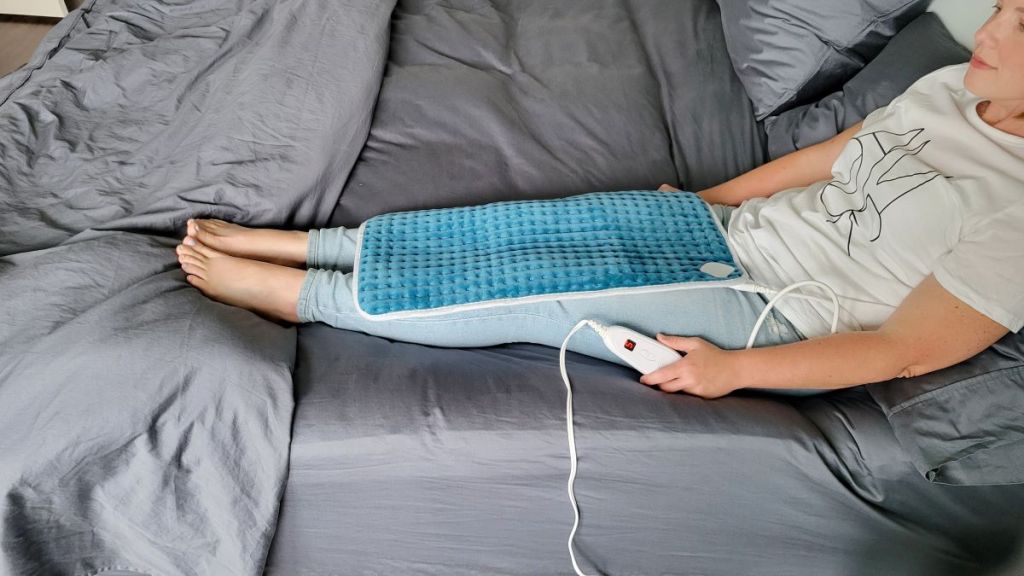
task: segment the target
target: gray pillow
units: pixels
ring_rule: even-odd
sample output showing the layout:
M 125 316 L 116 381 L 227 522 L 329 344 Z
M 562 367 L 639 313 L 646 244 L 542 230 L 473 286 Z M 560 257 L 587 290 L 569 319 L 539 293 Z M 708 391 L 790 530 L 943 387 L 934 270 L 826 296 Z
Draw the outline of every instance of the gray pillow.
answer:
M 920 78 L 940 68 L 969 61 L 971 53 L 956 41 L 936 14 L 929 12 L 918 17 L 898 33 L 887 45 L 882 52 L 839 90 L 814 103 L 806 104 L 765 120 L 765 126 L 768 136 L 769 156 L 773 159 L 828 139 L 862 120 L 871 112 L 887 105 Z
M 902 448 L 918 471 L 932 483 L 967 485 L 1024 484 L 1024 332 L 1009 334 L 994 345 L 972 358 L 948 368 L 912 378 L 867 385 L 868 392 L 882 408 Z
M 756 117 L 760 120 L 789 106 L 815 100 L 830 92 L 855 73 L 882 50 L 889 38 L 928 7 L 928 0 L 719 0 L 728 49 L 733 65 L 753 104 Z

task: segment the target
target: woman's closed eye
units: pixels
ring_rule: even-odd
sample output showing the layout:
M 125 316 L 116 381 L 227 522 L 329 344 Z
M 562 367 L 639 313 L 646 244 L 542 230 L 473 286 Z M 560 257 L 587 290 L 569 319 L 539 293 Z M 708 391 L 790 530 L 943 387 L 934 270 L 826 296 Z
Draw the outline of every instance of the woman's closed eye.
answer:
M 1002 6 L 1000 4 L 997 4 L 993 5 L 993 11 L 994 13 L 998 13 L 1002 10 Z M 1024 32 L 1024 20 L 1022 20 L 1018 23 L 1018 27 L 1019 31 Z

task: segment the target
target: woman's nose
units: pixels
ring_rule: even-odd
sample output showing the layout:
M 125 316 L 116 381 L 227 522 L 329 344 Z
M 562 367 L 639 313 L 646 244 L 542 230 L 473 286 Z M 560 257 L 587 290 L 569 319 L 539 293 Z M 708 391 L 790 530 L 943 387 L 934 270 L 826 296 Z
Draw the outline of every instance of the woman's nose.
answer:
M 982 25 L 976 32 L 974 36 L 975 44 L 975 49 L 984 46 L 991 48 L 995 41 L 995 36 L 994 31 L 1000 14 L 995 14 Z

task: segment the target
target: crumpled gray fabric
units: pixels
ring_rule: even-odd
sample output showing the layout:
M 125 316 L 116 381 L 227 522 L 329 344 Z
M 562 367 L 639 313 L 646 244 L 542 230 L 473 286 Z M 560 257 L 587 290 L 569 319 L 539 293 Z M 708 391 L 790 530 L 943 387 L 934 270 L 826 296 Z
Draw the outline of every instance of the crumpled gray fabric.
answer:
M 575 490 L 582 511 L 577 552 L 587 574 L 769 575 L 862 576 L 1010 576 L 1014 553 L 1024 548 L 1024 486 L 949 486 L 926 481 L 909 462 L 880 408 L 862 386 L 802 399 L 743 391 L 710 401 L 683 394 L 666 394 L 639 384 L 631 369 L 569 352 L 566 365 L 572 383 L 579 467 Z M 566 491 L 569 462 L 565 422 L 565 398 L 556 349 L 531 345 L 509 345 L 475 349 L 441 349 L 377 338 L 316 324 L 299 329 L 291 466 L 278 529 L 267 566 L 267 576 L 300 574 L 573 575 L 565 543 L 574 520 Z
M 972 54 L 954 39 L 936 14 L 928 12 L 920 16 L 901 30 L 876 57 L 838 90 L 816 102 L 806 104 L 765 119 L 769 156 L 773 159 L 826 140 L 859 122 L 876 109 L 886 106 L 921 77 L 942 67 L 968 61 Z
M 456 0 L 405 0 L 397 4 L 387 72 L 375 112 L 373 128 L 332 219 L 332 225 L 354 226 L 374 215 L 392 211 L 457 206 L 505 200 L 560 197 L 595 191 L 655 189 L 664 182 L 693 192 L 715 185 L 760 165 L 765 160 L 764 133 L 752 116 L 750 103 L 729 62 L 716 3 L 706 0 L 560 0 L 556 2 Z
M 208 299 L 185 282 L 173 252 L 188 216 L 214 216 L 256 225 L 307 227 L 325 223 L 365 139 L 386 56 L 391 3 L 374 0 L 91 0 L 57 25 L 25 67 L 0 80 L 0 574 L 14 576 L 89 575 L 121 572 L 156 575 L 260 575 L 275 527 L 287 471 L 296 331 Z
M 721 9 L 728 48 L 734 67 L 754 105 L 755 114 L 758 119 L 819 98 L 831 92 L 876 56 L 900 29 L 928 8 L 929 0 L 717 0 Z
M 1010 333 L 991 347 L 965 361 L 941 370 L 913 378 L 869 385 L 868 390 L 883 410 L 901 444 L 918 471 L 932 482 L 955 485 L 981 485 L 1024 484 L 1024 333 Z

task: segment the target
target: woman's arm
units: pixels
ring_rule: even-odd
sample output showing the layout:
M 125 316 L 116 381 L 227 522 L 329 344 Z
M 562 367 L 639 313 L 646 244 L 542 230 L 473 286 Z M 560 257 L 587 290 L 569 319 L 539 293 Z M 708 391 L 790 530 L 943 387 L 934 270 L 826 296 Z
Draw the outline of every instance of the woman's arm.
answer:
M 832 166 L 847 143 L 862 126 L 862 121 L 824 142 L 796 151 L 772 161 L 717 186 L 698 192 L 706 202 L 737 206 L 746 199 L 757 197 L 768 197 L 777 192 L 796 187 L 805 187 L 820 181 L 830 179 Z
M 641 378 L 642 383 L 659 386 L 665 391 L 683 391 L 709 398 L 720 396 L 740 388 L 810 389 L 836 389 L 889 380 L 898 377 L 912 377 L 944 368 L 968 359 L 993 344 L 1007 333 L 1008 329 L 967 305 L 944 289 L 933 276 L 929 276 L 913 289 L 885 323 L 877 330 L 836 334 L 788 344 L 743 350 L 723 350 L 698 338 L 682 338 L 659 335 L 659 340 L 687 354 L 682 360 Z

